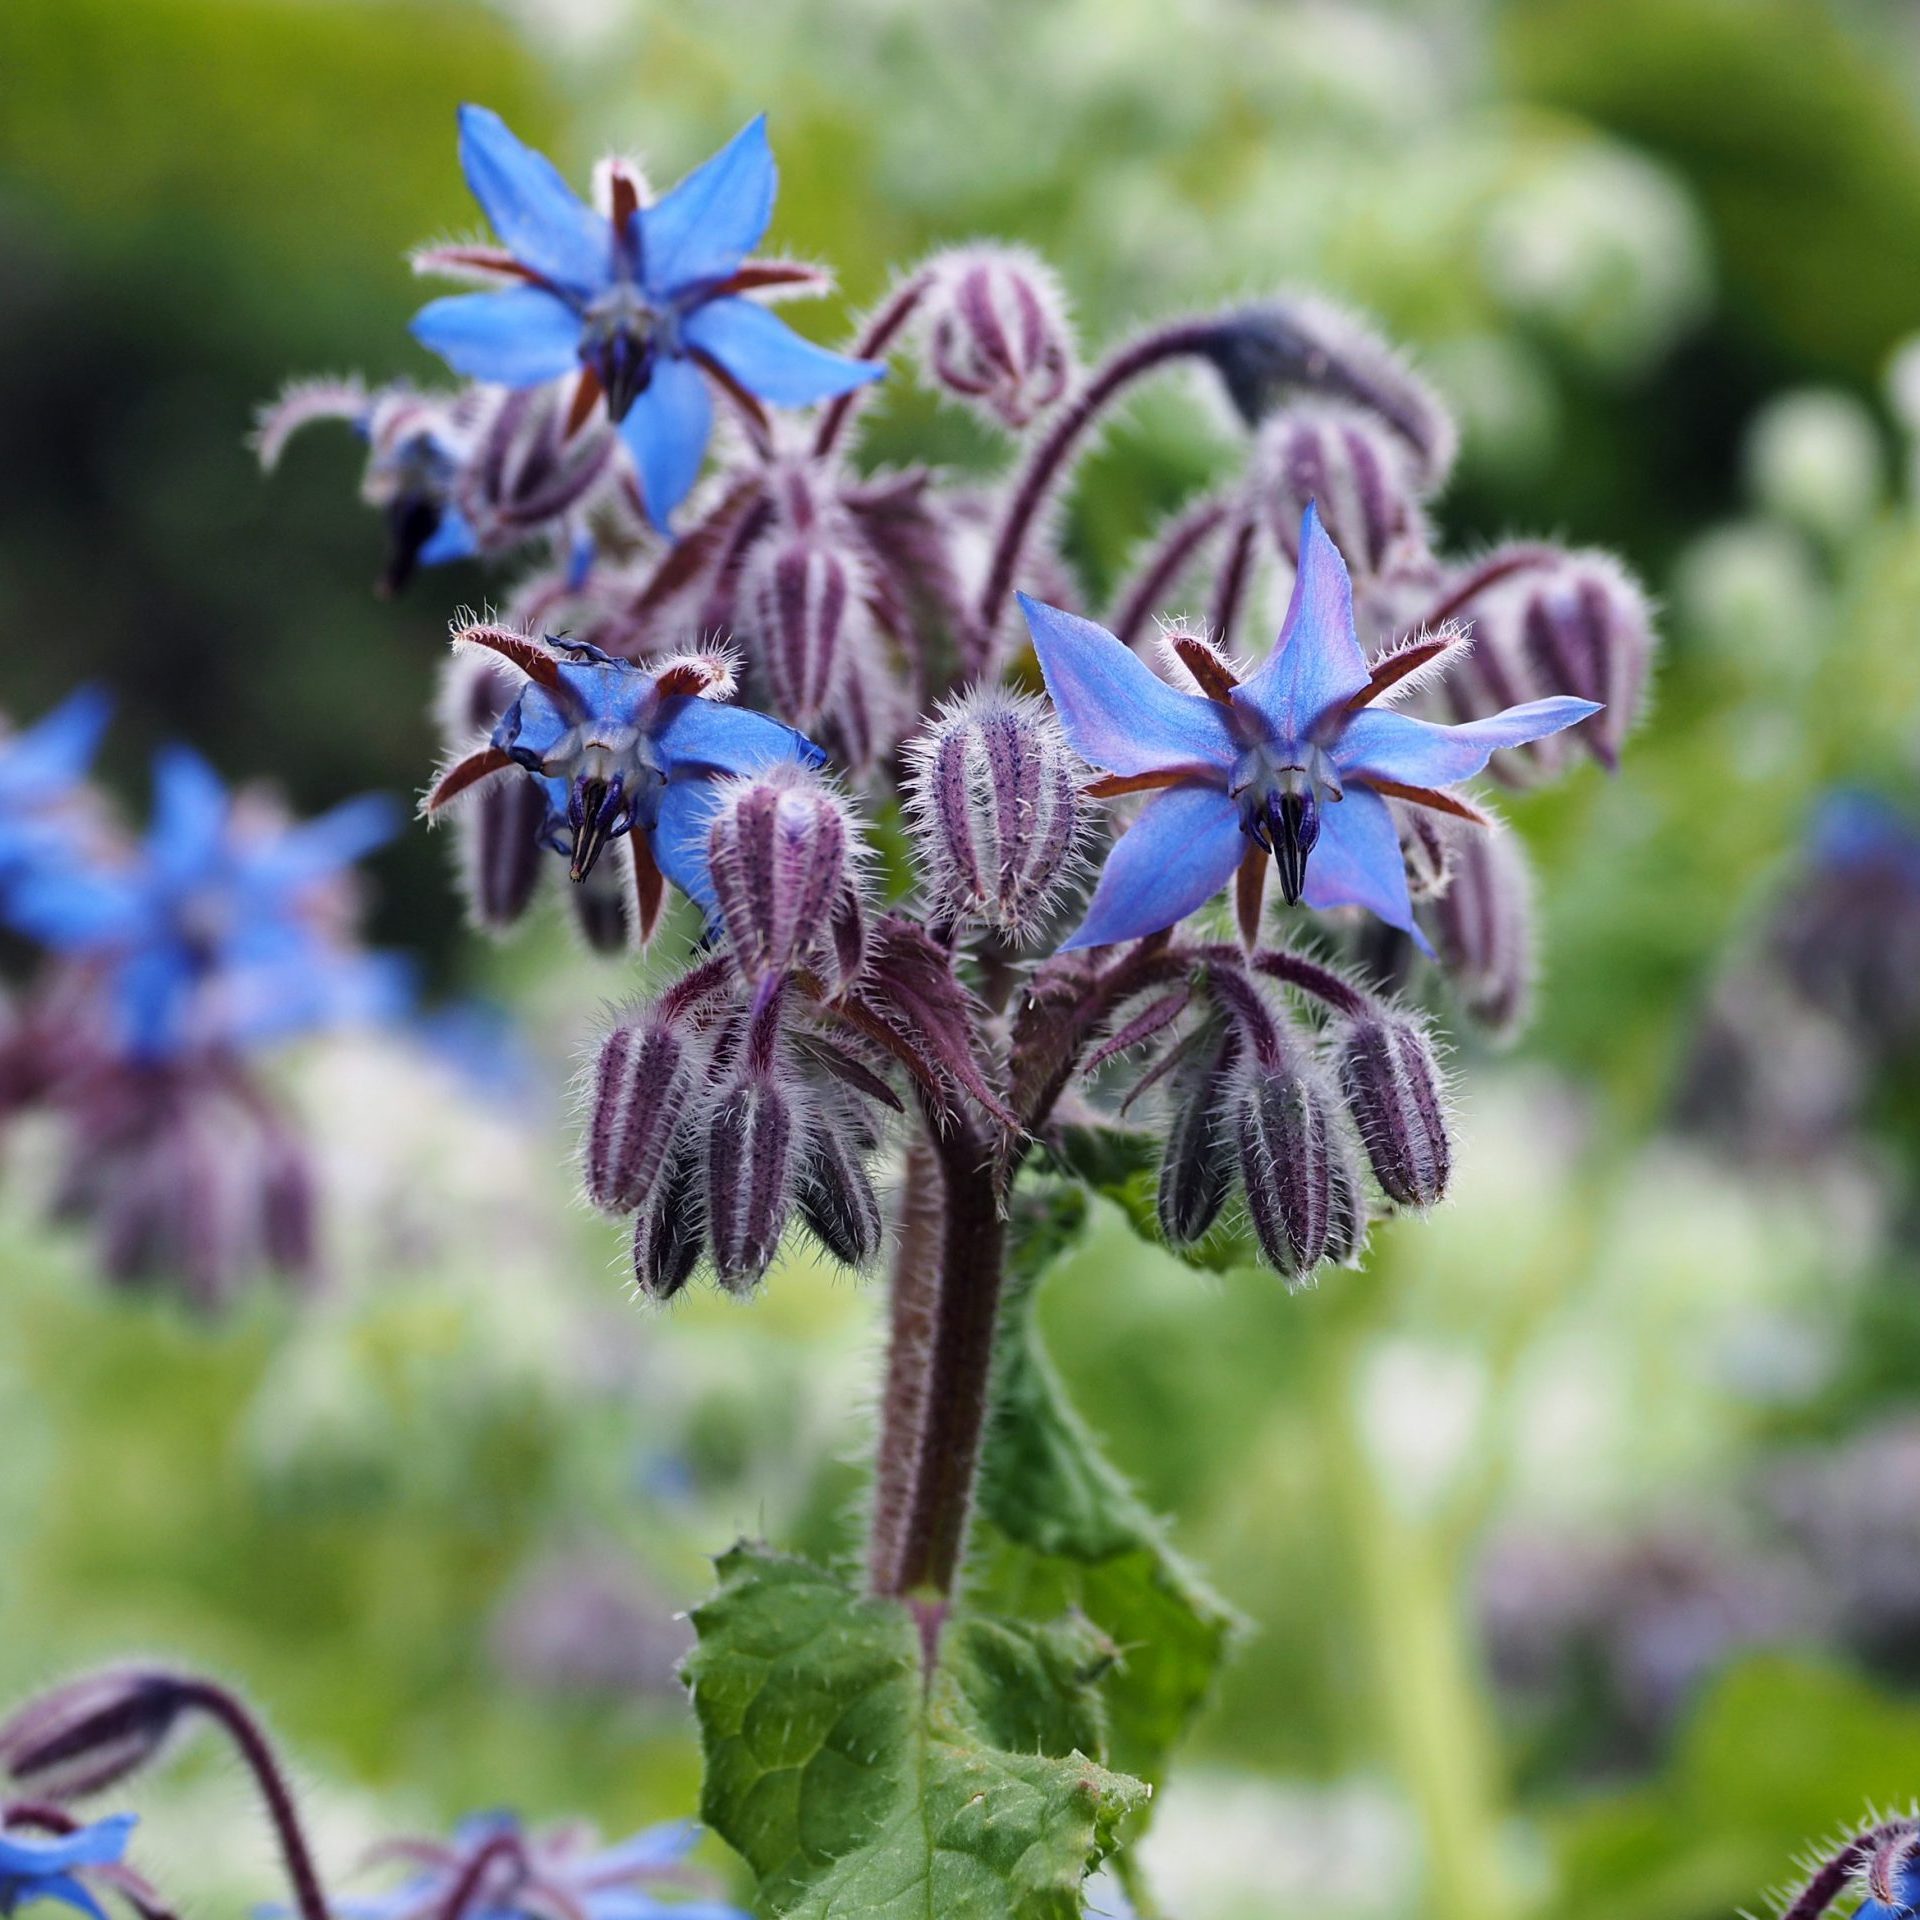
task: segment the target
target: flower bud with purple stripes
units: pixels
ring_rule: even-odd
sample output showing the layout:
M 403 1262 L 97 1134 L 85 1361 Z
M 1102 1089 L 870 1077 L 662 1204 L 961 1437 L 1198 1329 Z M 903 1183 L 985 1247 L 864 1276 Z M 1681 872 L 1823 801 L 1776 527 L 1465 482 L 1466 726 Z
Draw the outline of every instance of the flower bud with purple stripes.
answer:
M 706 1219 L 715 1271 L 722 1285 L 737 1293 L 749 1292 L 763 1277 L 776 1253 L 792 1209 L 797 1172 L 800 1127 L 793 1100 L 773 1072 L 750 1068 L 717 1099 L 708 1124 L 706 1162 Z
M 1049 706 L 1038 699 L 989 688 L 942 706 L 932 724 L 908 744 L 907 810 L 922 868 L 942 909 L 961 919 L 981 922 L 1009 938 L 1018 940 L 1043 918 L 1058 892 L 1080 871 L 1085 812 L 1080 789 L 1086 773 Z
M 1357 406 L 1318 402 L 1277 413 L 1262 426 L 1256 447 L 1252 487 L 1275 542 L 1291 564 L 1298 564 L 1300 531 L 1307 507 L 1313 503 L 1359 588 L 1417 558 L 1427 549 L 1428 531 L 1420 503 L 1418 458 L 1410 446 L 1377 416 Z
M 1232 1187 L 1235 1164 L 1235 1137 L 1231 1124 L 1230 1097 L 1240 1049 L 1236 1034 L 1225 1028 L 1198 1032 L 1175 1080 L 1170 1120 L 1162 1153 L 1157 1194 L 1157 1212 L 1162 1234 L 1177 1249 L 1200 1241 L 1216 1221 Z
M 1465 1010 L 1492 1039 L 1511 1040 L 1524 1028 L 1531 1006 L 1535 961 L 1531 871 L 1511 831 L 1497 825 L 1454 838 L 1446 889 L 1422 906 L 1422 918 L 1442 964 Z
M 859 651 L 868 641 L 870 583 L 857 553 L 850 546 L 830 539 L 818 527 L 762 544 L 752 556 L 742 580 L 738 614 L 753 639 L 754 656 L 775 712 L 798 728 L 811 731 L 833 710 Z
M 1230 1118 L 1249 1217 L 1264 1258 L 1291 1284 L 1305 1281 L 1335 1247 L 1336 1176 L 1344 1151 L 1336 1102 L 1312 1067 L 1290 1050 L 1272 1065 L 1250 1064 L 1242 1075 Z M 1344 1235 L 1347 1223 L 1347 1200 L 1338 1211 Z
M 880 1251 L 884 1230 L 883 1216 L 868 1168 L 859 1129 L 850 1119 L 824 1106 L 809 1119 L 795 1194 L 801 1218 L 820 1245 L 841 1264 L 856 1270 L 870 1265 Z
M 1074 345 L 1063 294 L 1055 275 L 1038 257 L 1024 249 L 1001 245 L 962 248 L 935 262 L 927 306 L 925 365 L 940 388 L 1017 433 L 1062 399 L 1073 373 Z
M 8 1782 L 44 1801 L 58 1804 L 103 1792 L 141 1770 L 163 1750 L 189 1703 L 177 1677 L 157 1669 L 121 1665 L 96 1671 L 56 1686 L 28 1701 L 0 1727 L 0 1768 Z
M 1354 1125 L 1382 1191 L 1402 1206 L 1425 1209 L 1444 1197 L 1451 1171 L 1452 1150 L 1447 1117 L 1444 1079 L 1430 1039 L 1411 1018 L 1378 1010 L 1354 1018 L 1335 1038 L 1332 1049 L 1336 1074 Z
M 669 1015 L 654 1008 L 615 1026 L 603 1043 L 595 1069 L 584 1157 L 587 1192 L 595 1205 L 608 1213 L 625 1214 L 645 1205 L 675 1145 L 683 1118 L 704 1079 L 704 1056 L 697 1038 Z

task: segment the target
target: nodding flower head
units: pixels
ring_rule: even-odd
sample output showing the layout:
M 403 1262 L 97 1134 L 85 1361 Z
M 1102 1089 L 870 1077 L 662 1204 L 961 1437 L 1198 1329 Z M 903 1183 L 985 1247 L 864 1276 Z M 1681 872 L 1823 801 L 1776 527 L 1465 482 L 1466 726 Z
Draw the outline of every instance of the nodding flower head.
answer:
M 1484 816 L 1451 788 L 1484 768 L 1493 752 L 1560 731 L 1599 710 L 1592 701 L 1566 697 L 1531 702 L 1467 724 L 1447 727 L 1392 710 L 1383 702 L 1458 651 L 1464 642 L 1451 631 L 1420 638 L 1369 665 L 1354 634 L 1351 582 L 1341 557 L 1310 506 L 1302 522 L 1299 563 L 1290 604 L 1273 653 L 1243 681 L 1210 649 L 1174 647 L 1202 692 L 1178 692 L 1112 636 L 1090 622 L 1021 596 L 1041 667 L 1071 745 L 1108 776 L 1088 790 L 1103 798 L 1150 790 L 1154 796 L 1110 854 L 1084 921 L 1066 947 L 1101 946 L 1165 929 L 1204 904 L 1244 865 L 1250 879 L 1239 889 L 1244 932 L 1251 941 L 1259 907 L 1263 856 L 1272 858 L 1286 901 L 1320 908 L 1361 907 L 1426 944 L 1415 924 L 1398 830 L 1388 801 L 1484 823 Z
M 473 625 L 456 633 L 455 644 L 483 647 L 519 668 L 526 682 L 495 723 L 489 742 L 446 769 L 426 799 L 429 814 L 483 781 L 518 770 L 543 784 L 548 806 L 547 837 L 568 859 L 572 880 L 583 883 L 612 842 L 632 836 L 640 931 L 649 934 L 660 908 L 662 875 L 711 914 L 717 905 L 709 874 L 707 840 L 719 782 L 729 776 L 756 774 L 783 763 L 818 768 L 826 756 L 791 727 L 750 710 L 722 704 L 733 683 L 728 662 L 716 655 L 691 655 L 654 663 L 650 671 L 581 643 L 538 641 L 503 628 Z
M 104 1669 L 57 1686 L 28 1702 L 0 1726 L 0 1768 L 15 1786 L 44 1800 L 62 1802 L 99 1793 L 144 1768 L 165 1747 L 188 1704 L 177 1677 L 161 1669 L 124 1666 Z
M 111 1888 L 121 1894 L 135 1914 L 158 1909 L 143 1905 L 152 1891 L 123 1864 L 127 1842 L 137 1820 L 133 1815 L 119 1815 L 84 1826 L 53 1809 L 0 1807 L 0 1913 L 10 1914 L 35 1901 L 53 1901 L 94 1917 L 102 1912 L 91 1888 Z
M 986 688 L 944 705 L 923 732 L 908 744 L 907 804 L 918 854 L 933 892 L 945 912 L 981 922 L 1012 939 L 1029 932 L 1082 865 L 1079 848 L 1087 814 L 1079 792 L 1085 770 L 1044 700 Z
M 753 291 L 816 289 L 821 277 L 810 268 L 748 259 L 770 221 L 777 177 L 763 119 L 755 119 L 732 142 L 654 203 L 643 205 L 639 179 L 621 163 L 602 168 L 606 204 L 594 208 L 576 196 L 548 160 L 524 146 L 492 111 L 468 105 L 460 113 L 460 150 L 467 181 L 502 245 L 432 248 L 415 257 L 418 269 L 482 281 L 490 290 L 435 300 L 414 317 L 414 337 L 468 378 L 521 389 L 577 372 L 573 417 L 580 419 L 602 394 L 634 460 L 647 512 L 662 528 L 698 477 L 712 424 L 711 381 L 758 414 L 758 403 L 804 407 L 879 378 L 885 368 L 816 348 L 749 296 Z
M 927 369 L 941 387 L 1016 433 L 1061 399 L 1073 374 L 1074 349 L 1064 296 L 1052 269 L 1028 251 L 1003 245 L 960 248 L 934 262 L 925 320 Z
M 162 753 L 155 767 L 153 820 L 144 844 L 132 852 L 49 850 L 14 886 L 6 910 L 15 927 L 56 950 L 86 958 L 107 984 L 114 1043 L 136 1058 L 159 1061 L 203 1046 L 242 1051 L 317 1027 L 390 1013 L 405 999 L 404 974 L 395 961 L 358 952 L 337 937 L 338 889 L 352 863 L 393 836 L 398 811 L 377 795 L 351 801 L 309 823 L 287 825 L 234 802 L 212 769 L 190 750 L 176 747 Z

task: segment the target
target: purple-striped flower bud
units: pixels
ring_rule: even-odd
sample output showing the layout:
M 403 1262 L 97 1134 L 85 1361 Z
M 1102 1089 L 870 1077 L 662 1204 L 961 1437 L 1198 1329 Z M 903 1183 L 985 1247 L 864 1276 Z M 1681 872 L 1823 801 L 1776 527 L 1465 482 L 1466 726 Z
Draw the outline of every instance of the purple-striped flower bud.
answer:
M 1521 846 L 1508 830 L 1497 825 L 1456 839 L 1446 890 L 1422 908 L 1423 917 L 1443 965 L 1465 1010 L 1493 1039 L 1510 1040 L 1524 1027 L 1530 1008 L 1535 967 L 1531 873 Z
M 1157 1194 L 1157 1213 L 1163 1237 L 1174 1247 L 1188 1247 L 1203 1238 L 1217 1219 L 1231 1188 L 1235 1164 L 1236 1135 L 1232 1123 L 1232 1080 L 1240 1049 L 1234 1031 L 1226 1028 L 1197 1036 L 1192 1054 L 1178 1073 L 1170 1103 L 1170 1123 L 1162 1151 Z
M 9 1782 L 42 1800 L 59 1803 L 100 1793 L 140 1770 L 162 1751 L 189 1702 L 177 1678 L 160 1670 L 119 1666 L 93 1673 L 53 1688 L 24 1705 L 0 1727 L 0 1768 Z
M 1582 744 L 1608 768 L 1616 767 L 1626 736 L 1638 719 L 1651 665 L 1654 637 L 1650 610 L 1642 588 L 1612 556 L 1597 552 L 1570 553 L 1558 569 L 1528 588 L 1519 614 L 1519 641 L 1532 689 L 1541 695 L 1565 694 L 1602 703 L 1602 710 L 1570 731 L 1566 738 Z
M 1355 406 L 1321 403 L 1283 410 L 1262 426 L 1256 448 L 1253 486 L 1273 537 L 1290 562 L 1298 563 L 1300 530 L 1307 507 L 1312 504 L 1352 574 L 1361 581 L 1376 579 L 1423 552 L 1429 535 L 1419 503 L 1418 460 L 1408 443 L 1374 415 Z
M 802 731 L 812 731 L 834 709 L 870 625 L 869 586 L 864 570 L 851 551 L 825 537 L 817 525 L 780 540 L 765 542 L 755 551 L 740 591 L 739 617 L 753 640 L 754 661 L 764 679 L 773 709 Z
M 1072 374 L 1075 349 L 1057 277 L 1038 257 L 1020 248 L 982 246 L 958 250 L 936 263 L 927 305 L 926 366 L 943 389 L 1017 433 L 1062 398 Z
M 721 1095 L 713 1111 L 708 1130 L 706 1164 L 706 1219 L 717 1277 L 732 1291 L 746 1292 L 761 1279 L 776 1253 L 792 1207 L 796 1170 L 796 1124 L 791 1100 L 770 1075 L 750 1073 Z
M 636 1216 L 631 1248 L 637 1287 L 652 1297 L 663 1301 L 677 1295 L 692 1277 L 707 1243 L 702 1199 L 702 1170 L 697 1140 L 691 1132 L 683 1129 L 672 1145 L 664 1167 L 655 1182 L 647 1205 Z
M 584 1155 L 587 1192 L 594 1205 L 611 1214 L 626 1214 L 645 1204 L 666 1163 L 701 1075 L 694 1042 L 668 1021 L 650 1013 L 619 1024 L 607 1035 L 596 1064 Z
M 1365 1184 L 1357 1155 L 1343 1133 L 1336 1133 L 1331 1167 L 1329 1228 L 1325 1256 L 1330 1263 L 1345 1264 L 1354 1261 L 1365 1245 L 1370 1221 Z
M 1287 1059 L 1274 1067 L 1253 1067 L 1244 1075 L 1232 1117 L 1241 1181 L 1253 1230 L 1264 1258 L 1290 1283 L 1305 1280 L 1328 1255 L 1334 1229 L 1334 1170 L 1340 1151 L 1335 1106 L 1317 1077 L 1303 1066 Z
M 908 811 L 919 859 L 932 891 L 949 911 L 1017 939 L 1029 930 L 1077 871 L 1085 813 L 1080 790 L 1085 771 L 1069 746 L 1051 706 L 1037 699 L 988 688 L 942 706 L 933 724 L 909 743 Z
M 879 1253 L 885 1228 L 882 1213 L 855 1129 L 823 1112 L 815 1115 L 801 1159 L 796 1196 L 802 1220 L 824 1249 L 841 1263 L 856 1270 L 868 1266 Z
M 1349 1112 L 1380 1187 L 1394 1201 L 1411 1208 L 1430 1208 L 1444 1196 L 1450 1175 L 1452 1154 L 1443 1077 L 1429 1038 L 1413 1020 L 1386 1012 L 1371 1012 L 1354 1018 L 1337 1038 L 1333 1049 L 1337 1075 Z
M 490 780 L 460 799 L 454 813 L 461 890 L 475 927 L 489 934 L 503 934 L 516 924 L 530 905 L 542 867 L 542 841 L 548 802 L 540 786 L 531 780 Z M 475 648 L 451 654 L 443 673 L 435 711 L 452 761 L 464 756 L 489 733 L 518 691 L 511 674 L 497 669 L 489 656 Z
M 841 968 L 858 961 L 858 941 L 843 946 L 841 931 L 850 913 L 857 919 L 860 837 L 845 799 L 805 768 L 783 766 L 730 784 L 722 792 L 709 829 L 709 865 L 715 897 L 729 942 L 743 971 L 754 978 L 795 969 L 823 950 L 835 950 Z

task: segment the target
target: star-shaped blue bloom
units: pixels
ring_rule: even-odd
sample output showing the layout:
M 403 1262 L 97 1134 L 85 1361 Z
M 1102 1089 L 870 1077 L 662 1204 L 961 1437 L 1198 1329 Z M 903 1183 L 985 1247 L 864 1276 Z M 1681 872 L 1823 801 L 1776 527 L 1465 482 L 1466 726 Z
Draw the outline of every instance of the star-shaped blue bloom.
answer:
M 8 1916 L 37 1901 L 55 1901 L 76 1909 L 96 1920 L 106 1920 L 105 1912 L 79 1875 L 87 1868 L 119 1865 L 136 1819 L 132 1815 L 118 1815 L 61 1835 L 31 1834 L 0 1826 L 0 1916 Z
M 780 720 L 722 702 L 732 680 L 724 659 L 696 655 L 663 662 L 653 672 L 583 643 L 556 641 L 543 644 L 503 628 L 469 628 L 459 640 L 496 652 L 527 676 L 526 684 L 495 725 L 488 745 L 444 772 L 427 799 L 429 814 L 480 781 L 515 765 L 542 782 L 548 796 L 548 841 L 569 857 L 573 880 L 585 880 L 609 843 L 633 835 L 639 918 L 644 938 L 658 915 L 662 875 L 712 915 L 716 906 L 708 868 L 707 838 L 720 780 L 789 761 L 816 768 L 826 763 L 824 751 Z
M 96 688 L 82 688 L 28 729 L 0 741 L 0 887 L 32 865 L 36 857 L 69 838 L 58 817 L 61 808 L 72 799 L 95 754 L 110 715 L 110 700 Z
M 92 959 L 106 982 L 119 1043 L 135 1058 L 158 1061 L 206 1045 L 248 1049 L 336 1021 L 391 1014 L 405 998 L 405 978 L 396 960 L 356 952 L 328 934 L 318 897 L 335 876 L 395 833 L 397 809 L 377 795 L 351 801 L 308 823 L 280 827 L 240 816 L 215 772 L 192 751 L 175 746 L 155 761 L 153 819 L 145 842 L 130 858 L 63 847 L 42 853 L 12 891 L 7 915 L 21 931 L 59 951 Z
M 513 387 L 534 386 L 581 366 L 595 377 L 638 468 L 648 513 L 663 530 L 699 473 L 711 426 L 710 376 L 774 406 L 804 406 L 842 394 L 884 373 L 880 363 L 850 359 L 812 345 L 744 291 L 786 274 L 744 266 L 769 224 L 777 176 L 762 116 L 655 203 L 641 207 L 629 175 L 615 174 L 610 211 L 600 214 L 576 196 L 548 160 L 524 146 L 492 111 L 469 105 L 460 110 L 460 147 L 466 179 L 506 250 L 497 262 L 460 248 L 428 257 L 513 278 L 520 284 L 433 301 L 413 321 L 414 336 L 466 377 Z
M 1425 944 L 1414 922 L 1400 842 L 1387 797 L 1476 818 L 1475 809 L 1447 789 L 1484 769 L 1492 753 L 1555 733 L 1599 710 L 1589 701 L 1563 696 L 1530 702 L 1463 725 L 1437 725 L 1375 703 L 1461 643 L 1451 634 L 1417 642 L 1370 665 L 1356 640 L 1348 569 L 1310 505 L 1303 519 L 1299 567 L 1285 620 L 1272 654 L 1244 683 L 1203 643 L 1186 642 L 1179 651 L 1205 693 L 1178 692 L 1110 634 L 1091 622 L 1020 596 L 1041 668 L 1071 745 L 1110 777 L 1092 790 L 1101 795 L 1157 790 L 1108 858 L 1084 920 L 1065 948 L 1108 945 L 1168 928 L 1215 896 L 1246 863 L 1256 911 L 1264 856 L 1271 853 L 1286 899 L 1321 909 L 1361 906 Z

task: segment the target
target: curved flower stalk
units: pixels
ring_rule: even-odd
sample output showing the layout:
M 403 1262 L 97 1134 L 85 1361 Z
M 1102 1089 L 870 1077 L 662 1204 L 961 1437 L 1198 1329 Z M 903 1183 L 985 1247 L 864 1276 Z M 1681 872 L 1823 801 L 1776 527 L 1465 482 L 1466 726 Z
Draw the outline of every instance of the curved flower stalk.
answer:
M 156 762 L 153 822 L 143 842 L 129 846 L 97 820 L 94 833 L 32 833 L 0 905 L 10 925 L 46 949 L 51 966 L 15 1014 L 0 1059 L 7 1116 L 43 1106 L 61 1121 L 62 1148 L 55 1211 L 93 1224 L 103 1269 L 119 1281 L 174 1280 L 202 1307 L 222 1305 L 241 1280 L 264 1265 L 305 1280 L 318 1265 L 314 1179 L 299 1130 L 268 1093 L 255 1063 L 286 1041 L 325 1027 L 392 1016 L 407 1001 L 407 973 L 396 959 L 362 953 L 349 938 L 349 867 L 393 834 L 397 811 L 376 797 L 349 803 L 310 823 L 290 824 L 257 800 L 232 797 L 199 756 L 174 747 Z

